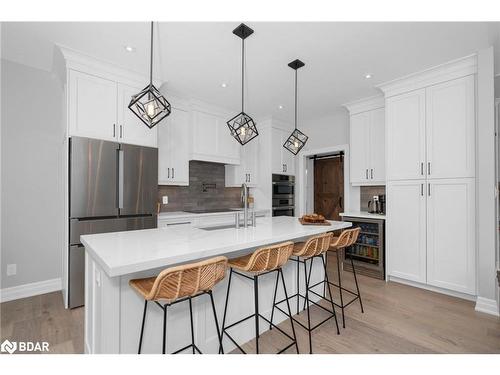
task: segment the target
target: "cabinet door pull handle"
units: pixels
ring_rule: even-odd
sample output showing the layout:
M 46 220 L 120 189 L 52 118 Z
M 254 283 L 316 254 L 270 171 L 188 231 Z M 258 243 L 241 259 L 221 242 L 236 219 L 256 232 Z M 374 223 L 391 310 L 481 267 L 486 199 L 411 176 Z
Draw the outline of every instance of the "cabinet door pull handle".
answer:
M 123 138 L 123 127 L 124 126 L 120 125 L 120 138 Z
M 430 198 L 431 194 L 431 186 L 429 182 L 428 187 L 428 195 Z
M 168 168 L 168 173 L 167 178 L 170 178 L 170 168 Z
M 424 165 L 423 167 L 424 163 L 422 161 L 421 163 L 421 174 L 423 177 L 424 173 Z
M 428 175 L 432 174 L 431 173 L 431 162 L 428 162 Z
M 371 179 L 373 179 L 373 169 L 371 169 Z
M 175 171 L 173 167 L 172 169 L 172 178 L 174 178 L 174 171 Z
M 113 139 L 116 135 L 116 126 L 117 125 L 113 124 Z
M 287 164 L 285 164 L 285 172 L 287 172 Z
M 366 179 L 368 179 L 368 169 L 366 169 Z
M 424 191 L 423 193 L 424 185 L 422 182 L 421 187 L 421 196 L 424 196 Z
M 248 182 L 251 182 L 251 175 L 249 172 L 248 177 Z

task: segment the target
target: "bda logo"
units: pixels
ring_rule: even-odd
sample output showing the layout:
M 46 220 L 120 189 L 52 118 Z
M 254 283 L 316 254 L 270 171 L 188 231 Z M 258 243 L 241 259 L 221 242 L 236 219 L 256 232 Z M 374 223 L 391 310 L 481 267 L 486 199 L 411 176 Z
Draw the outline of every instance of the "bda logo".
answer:
M 15 342 L 10 342 L 9 340 L 5 340 L 1 345 L 0 347 L 0 351 L 3 352 L 7 352 L 11 354 L 13 354 L 17 349 L 17 343 Z

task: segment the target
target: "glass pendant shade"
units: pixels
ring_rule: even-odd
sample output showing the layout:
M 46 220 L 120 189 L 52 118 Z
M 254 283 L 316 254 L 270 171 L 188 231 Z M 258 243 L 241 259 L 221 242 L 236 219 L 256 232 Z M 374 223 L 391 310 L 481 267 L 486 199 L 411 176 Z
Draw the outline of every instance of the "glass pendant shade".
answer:
M 284 143 L 283 147 L 295 155 L 297 155 L 299 151 L 303 148 L 308 139 L 308 136 L 307 136 L 299 130 L 295 129 Z
M 242 108 L 241 112 L 232 118 L 227 123 L 231 135 L 242 145 L 244 145 L 259 135 L 254 120 L 249 115 L 244 112 L 244 73 L 245 53 L 244 42 L 247 37 L 253 34 L 254 31 L 249 27 L 244 24 L 240 24 L 237 28 L 233 30 L 233 34 L 242 39 L 242 96 L 241 98 L 242 102 L 241 106 Z
M 258 132 L 254 120 L 250 116 L 243 112 L 241 112 L 227 122 L 231 134 L 241 145 L 245 145 L 247 143 L 251 140 L 258 136 Z
M 142 122 L 150 128 L 154 127 L 154 126 L 171 113 L 171 105 L 153 84 L 150 84 L 139 93 L 133 96 L 128 107 Z

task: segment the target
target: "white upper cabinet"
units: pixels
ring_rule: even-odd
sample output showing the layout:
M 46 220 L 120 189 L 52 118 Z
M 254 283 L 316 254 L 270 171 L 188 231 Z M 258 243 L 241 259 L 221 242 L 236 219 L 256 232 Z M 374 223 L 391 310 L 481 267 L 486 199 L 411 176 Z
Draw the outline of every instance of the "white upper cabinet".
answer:
M 173 107 L 171 114 L 158 125 L 158 185 L 174 185 L 189 186 L 189 181 L 190 125 L 190 115 L 187 111 Z
M 429 178 L 449 178 L 474 177 L 474 152 L 475 134 L 474 75 L 464 77 L 426 88 L 426 118 L 427 162 L 426 171 Z
M 258 169 L 259 147 L 258 139 L 254 139 L 245 145 L 241 146 L 241 161 L 240 165 L 225 165 L 225 181 L 226 187 L 238 187 L 245 183 L 250 187 L 254 187 L 257 186 L 258 180 Z
M 387 180 L 393 180 L 419 179 L 424 178 L 426 168 L 425 145 L 426 141 L 425 134 L 425 89 L 420 89 L 408 93 L 395 96 L 387 99 L 386 104 L 387 128 Z
M 68 102 L 69 132 L 70 136 L 78 136 L 101 139 L 111 141 L 116 141 L 118 132 L 116 116 L 117 106 L 117 90 L 115 82 L 92 75 L 76 71 L 69 71 L 68 97 L 69 103 Z
M 272 140 L 271 144 L 272 150 L 271 149 L 272 165 L 272 173 L 274 174 L 295 175 L 295 159 L 293 154 L 289 151 L 284 148 L 283 145 L 288 137 L 290 136 L 292 130 L 286 130 L 279 128 L 273 127 L 271 130 L 271 134 Z
M 212 113 L 206 111 L 195 109 L 193 113 L 192 153 L 191 158 L 197 160 L 230 164 L 240 164 L 239 148 L 240 144 L 230 135 L 229 129 L 226 123 L 227 119 L 221 115 Z
M 142 122 L 128 107 L 132 96 L 138 93 L 143 88 L 130 86 L 123 84 L 118 84 L 117 87 L 118 100 L 117 115 L 117 133 L 119 142 L 152 147 L 157 147 L 157 127 L 151 129 Z M 165 119 L 156 126 L 163 126 Z
M 157 147 L 157 128 L 150 129 L 133 114 L 128 107 L 132 95 L 137 94 L 141 88 L 130 86 L 82 72 L 69 70 L 69 136 L 79 136 L 152 147 Z
M 472 178 L 462 179 L 442 179 L 428 180 L 427 189 L 427 284 L 469 294 L 475 294 L 475 214 L 474 210 L 475 188 L 475 180 Z
M 385 154 L 385 108 L 380 108 L 369 112 L 371 117 L 369 135 L 369 149 L 370 151 L 369 156 L 370 176 L 372 183 L 376 183 L 385 184 L 386 178 L 386 169 L 385 165 L 386 161 Z
M 369 181 L 369 169 L 368 165 L 369 161 L 369 112 L 364 112 L 358 114 L 352 115 L 350 119 L 350 180 L 352 184 L 362 184 Z
M 379 96 L 366 99 L 346 104 L 345 106 L 351 114 L 350 119 L 350 182 L 354 185 L 381 185 L 385 184 L 385 112 L 383 106 L 383 99 Z
M 389 181 L 387 185 L 387 221 L 388 235 L 386 240 L 387 246 L 387 275 L 422 283 L 426 283 L 426 191 L 425 180 L 410 180 L 408 181 Z

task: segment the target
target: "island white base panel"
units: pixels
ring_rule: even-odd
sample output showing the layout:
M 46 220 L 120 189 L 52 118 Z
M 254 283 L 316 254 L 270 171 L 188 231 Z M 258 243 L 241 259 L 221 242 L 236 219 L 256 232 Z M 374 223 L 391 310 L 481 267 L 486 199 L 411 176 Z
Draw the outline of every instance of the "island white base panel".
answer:
M 85 300 L 85 352 L 90 354 L 107 353 L 137 353 L 144 306 L 144 300 L 127 284 L 130 279 L 156 276 L 162 269 L 153 270 L 117 277 L 110 278 L 86 252 L 85 283 L 86 287 Z M 203 295 L 193 299 L 193 315 L 195 343 L 203 353 L 218 353 L 217 333 L 209 295 Z M 167 318 L 167 354 L 175 351 L 191 343 L 189 306 L 187 301 L 168 307 Z M 253 281 L 234 274 L 233 275 L 226 322 L 226 326 L 254 313 L 254 302 Z M 142 353 L 161 353 L 162 347 L 163 311 L 153 302 L 148 302 L 142 347 Z M 259 276 L 259 312 L 270 319 L 276 273 Z M 253 318 L 228 330 L 232 337 L 241 345 L 255 338 L 255 323 Z M 226 277 L 213 291 L 219 325 L 222 325 L 223 313 L 229 275 L 229 270 Z M 288 295 L 294 294 L 297 289 L 297 262 L 289 261 L 283 269 Z M 314 261 L 311 283 L 319 282 L 323 278 L 324 272 L 320 258 Z M 225 336 L 224 341 L 224 349 L 226 353 L 236 348 L 233 343 Z M 304 294 L 304 269 L 301 263 L 299 274 L 301 293 Z M 285 315 L 275 309 L 274 320 L 276 324 L 285 320 Z M 260 327 L 261 334 L 269 329 L 269 325 L 261 318 Z M 281 281 L 278 286 L 278 299 L 283 299 L 283 291 Z M 290 300 L 292 313 L 296 313 L 296 299 Z M 286 311 L 286 302 L 279 306 Z M 294 329 L 299 330 L 304 329 L 296 324 Z M 291 333 L 291 329 L 285 326 L 285 331 Z M 300 310 L 304 306 L 301 299 Z M 318 286 L 318 291 L 322 290 L 322 286 Z M 282 335 L 276 331 L 276 335 Z

